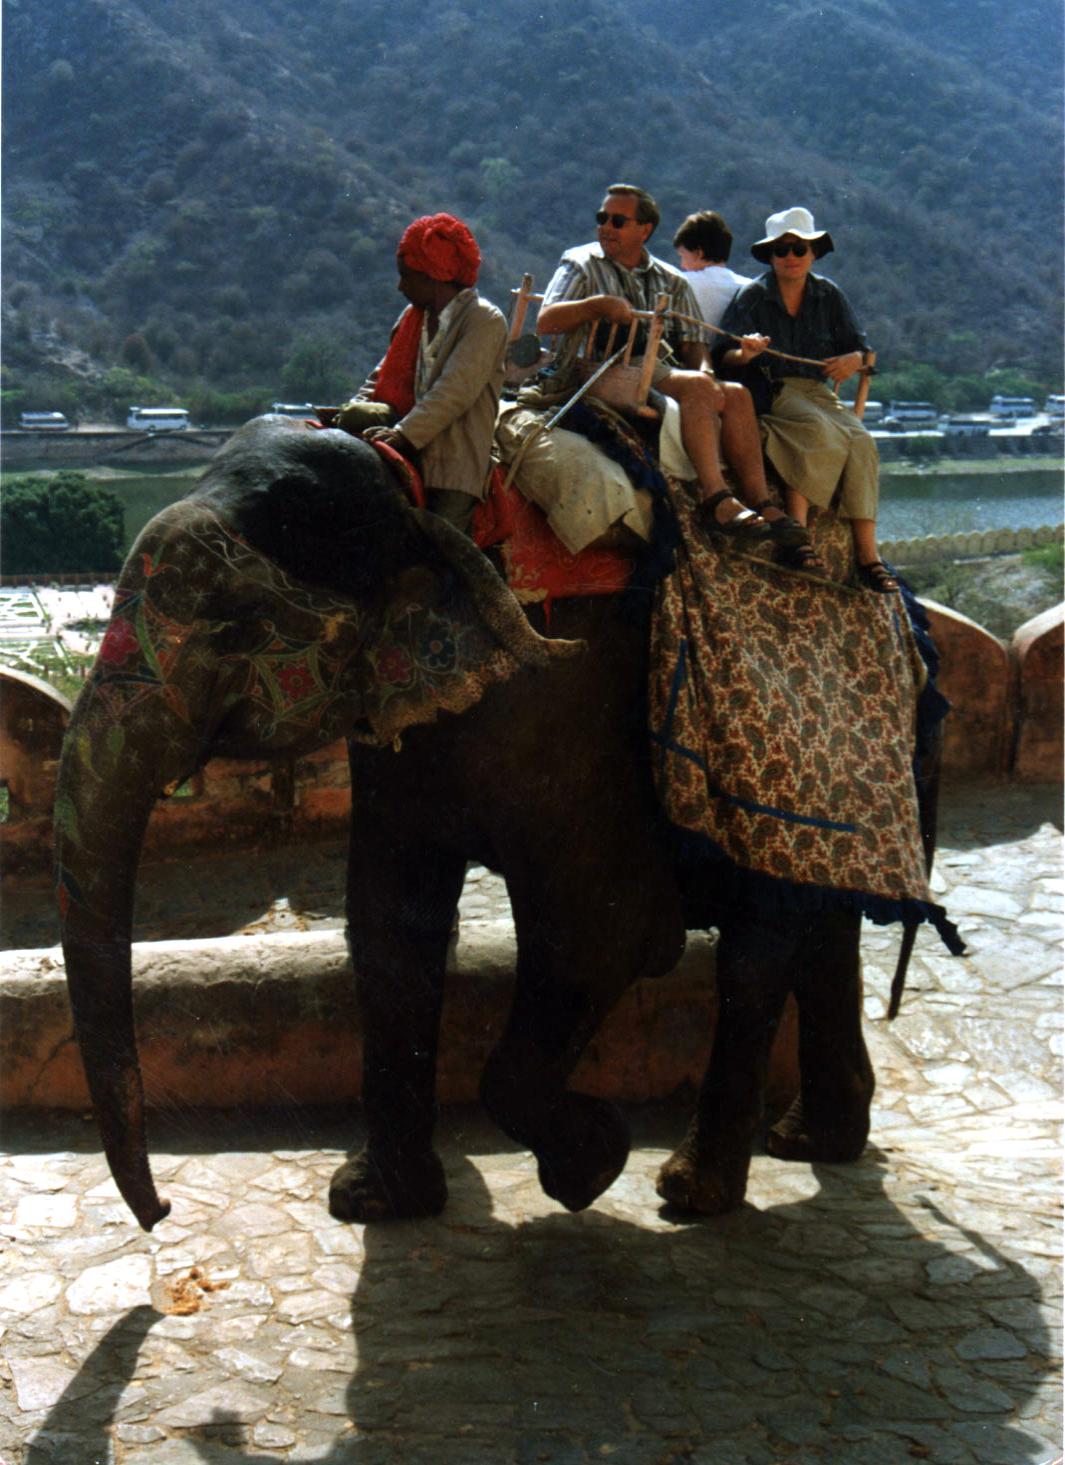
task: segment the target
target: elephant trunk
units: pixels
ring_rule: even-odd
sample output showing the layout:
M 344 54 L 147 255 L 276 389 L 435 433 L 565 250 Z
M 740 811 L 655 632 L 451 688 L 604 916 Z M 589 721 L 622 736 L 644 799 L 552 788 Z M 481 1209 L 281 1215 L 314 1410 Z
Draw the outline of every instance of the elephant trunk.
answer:
M 82 1061 L 109 1168 L 121 1195 L 143 1229 L 149 1231 L 170 1212 L 170 1203 L 158 1195 L 149 1165 L 144 1114 L 144 1094 L 134 1030 L 129 932 L 105 936 L 80 928 L 79 920 L 67 920 L 63 941 L 68 987 Z
M 538 634 L 529 623 L 515 598 L 487 559 L 466 536 L 440 516 L 427 510 L 411 509 L 411 513 L 423 531 L 432 541 L 462 579 L 484 623 L 504 648 L 524 665 L 545 666 L 554 659 L 578 656 L 588 649 L 584 640 L 549 639 Z
M 140 1225 L 149 1231 L 171 1208 L 156 1192 L 148 1161 L 144 1116 L 144 1094 L 134 1029 L 131 948 L 133 905 L 138 859 L 157 785 L 147 771 L 134 777 L 134 766 L 150 767 L 150 756 L 131 759 L 128 742 L 121 760 L 107 758 L 106 737 L 93 720 L 98 706 L 87 689 L 73 712 L 60 763 L 55 809 L 56 888 L 60 909 L 67 985 L 83 1067 L 112 1177 Z

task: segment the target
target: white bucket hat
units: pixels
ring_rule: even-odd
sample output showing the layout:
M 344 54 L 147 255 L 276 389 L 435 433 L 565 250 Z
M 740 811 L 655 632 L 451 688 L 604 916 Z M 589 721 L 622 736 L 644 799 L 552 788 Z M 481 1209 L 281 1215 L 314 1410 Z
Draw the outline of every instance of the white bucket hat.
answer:
M 833 250 L 834 246 L 829 231 L 816 229 L 812 213 L 804 207 L 795 206 L 768 216 L 765 225 L 765 237 L 751 246 L 751 254 L 761 262 L 769 262 L 773 244 L 787 234 L 811 243 L 815 259 Z

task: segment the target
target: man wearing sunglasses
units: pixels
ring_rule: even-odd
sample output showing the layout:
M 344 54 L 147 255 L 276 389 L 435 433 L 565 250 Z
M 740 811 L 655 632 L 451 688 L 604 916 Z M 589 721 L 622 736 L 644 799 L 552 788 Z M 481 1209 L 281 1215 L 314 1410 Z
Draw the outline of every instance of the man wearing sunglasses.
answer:
M 670 351 L 655 368 L 653 387 L 679 403 L 681 439 L 698 478 L 705 512 L 716 531 L 738 542 L 786 541 L 799 527 L 769 504 L 757 421 L 746 388 L 719 382 L 713 374 L 704 332 L 698 324 L 667 318 L 663 339 Z M 628 184 L 612 184 L 596 216 L 598 240 L 566 251 L 545 291 L 536 329 L 542 334 L 557 335 L 578 331 L 596 320 L 628 329 L 636 311 L 653 311 L 657 294 L 666 293 L 672 309 L 697 321 L 700 313 L 683 273 L 648 252 L 646 245 L 661 217 L 654 199 L 646 191 Z M 735 473 L 746 508 L 727 488 L 721 473 L 720 451 Z

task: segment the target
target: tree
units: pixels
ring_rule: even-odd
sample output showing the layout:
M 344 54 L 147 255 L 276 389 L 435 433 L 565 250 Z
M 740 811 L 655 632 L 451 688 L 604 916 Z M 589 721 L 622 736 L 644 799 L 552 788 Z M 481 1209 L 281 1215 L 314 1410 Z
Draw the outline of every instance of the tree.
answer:
M 152 371 L 154 364 L 152 352 L 143 334 L 137 332 L 127 336 L 123 342 L 120 353 L 122 363 L 136 373 L 147 375 Z
M 288 359 L 281 370 L 281 382 L 288 400 L 328 403 L 340 400 L 352 391 L 351 373 L 346 363 L 345 354 L 334 339 L 318 336 L 303 336 L 296 341 Z
M 116 366 L 107 371 L 102 381 L 96 384 L 94 394 L 100 407 L 124 421 L 130 405 L 164 402 L 171 396 L 170 391 L 151 377 L 136 372 L 125 366 Z
M 0 507 L 0 533 L 3 539 L 5 572 L 11 574 L 59 574 L 77 570 L 108 571 L 121 567 L 125 540 L 123 507 L 120 498 L 111 488 L 91 482 L 83 473 L 64 471 L 53 475 L 27 475 L 13 479 L 6 485 Z

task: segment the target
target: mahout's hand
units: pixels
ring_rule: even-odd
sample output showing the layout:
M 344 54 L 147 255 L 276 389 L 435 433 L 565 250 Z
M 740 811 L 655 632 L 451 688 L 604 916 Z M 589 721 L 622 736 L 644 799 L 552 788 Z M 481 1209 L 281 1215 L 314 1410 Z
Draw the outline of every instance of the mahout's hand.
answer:
M 362 434 L 364 440 L 370 442 L 380 442 L 385 444 L 409 459 L 416 455 L 414 447 L 401 431 L 395 428 L 387 427 L 373 427 L 365 430 Z

